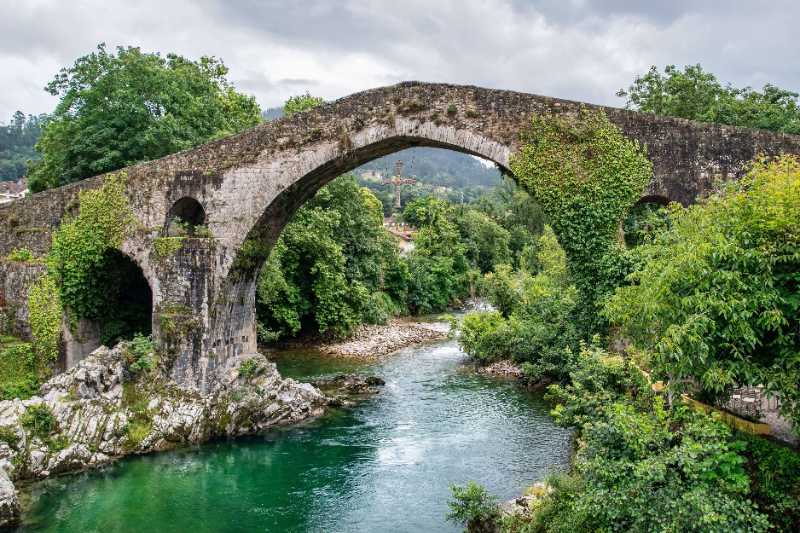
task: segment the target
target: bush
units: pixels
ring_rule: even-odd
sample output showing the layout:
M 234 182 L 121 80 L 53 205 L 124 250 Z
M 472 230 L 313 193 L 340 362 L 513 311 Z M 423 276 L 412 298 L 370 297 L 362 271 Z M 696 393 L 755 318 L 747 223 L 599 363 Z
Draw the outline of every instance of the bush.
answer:
M 247 380 L 257 375 L 259 368 L 258 362 L 254 357 L 243 362 L 240 366 L 238 372 L 239 377 Z
M 495 524 L 500 515 L 498 502 L 486 489 L 473 481 L 469 481 L 465 487 L 451 485 L 452 498 L 448 505 L 451 510 L 446 519 L 466 526 L 466 531 L 473 532 L 493 532 Z
M 124 353 L 127 366 L 128 369 L 135 374 L 145 371 L 150 370 L 154 367 L 154 348 L 151 337 L 137 333 L 127 345 Z
M 533 382 L 548 379 L 560 380 L 566 377 L 569 367 L 566 349 L 576 347 L 578 335 L 572 318 L 576 303 L 576 290 L 570 283 L 567 271 L 565 255 L 551 230 L 547 227 L 537 243 L 539 273 L 534 276 L 523 273 L 512 274 L 509 268 L 499 268 L 495 274 L 486 274 L 484 281 L 484 287 L 492 303 L 500 306 L 501 312 L 485 313 L 472 313 L 465 318 L 459 341 L 464 351 L 481 362 L 489 362 L 506 357 L 521 364 L 526 377 Z M 504 319 L 502 311 L 509 317 Z
M 494 272 L 489 272 L 485 274 L 481 284 L 481 294 L 506 318 L 519 307 L 522 299 L 521 279 L 524 275 L 514 273 L 511 266 L 501 264 L 496 266 Z
M 25 248 L 15 248 L 8 254 L 7 258 L 9 261 L 22 262 L 29 262 L 34 259 L 34 255 L 29 249 Z
M 760 437 L 742 433 L 735 436 L 742 445 L 747 462 L 746 467 L 751 477 L 751 494 L 759 509 L 768 514 L 771 523 L 779 531 L 800 531 L 800 454 L 781 445 Z
M 38 437 L 45 441 L 57 428 L 57 423 L 49 407 L 45 404 L 36 404 L 28 407 L 25 412 L 21 415 L 20 420 L 22 426 L 34 436 Z
M 0 401 L 15 398 L 26 399 L 37 393 L 41 382 L 41 377 L 49 374 L 49 367 L 39 361 L 33 351 L 30 343 L 18 342 L 14 339 L 6 345 L 0 345 Z
M 384 324 L 391 318 L 398 315 L 402 312 L 402 308 L 396 303 L 392 299 L 387 293 L 380 291 L 376 291 L 370 295 L 361 311 L 362 319 L 365 323 L 372 324 Z

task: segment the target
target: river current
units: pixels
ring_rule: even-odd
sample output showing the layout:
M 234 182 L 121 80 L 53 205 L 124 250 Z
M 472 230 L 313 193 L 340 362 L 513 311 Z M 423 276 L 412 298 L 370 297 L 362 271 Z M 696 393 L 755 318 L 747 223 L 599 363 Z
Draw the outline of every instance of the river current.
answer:
M 216 442 L 188 449 L 126 459 L 101 470 L 47 480 L 27 489 L 24 531 L 93 532 L 251 532 L 416 532 L 461 531 L 456 525 L 446 522 L 451 485 L 476 480 L 502 499 L 511 499 L 552 471 L 565 468 L 569 456 L 570 432 L 554 425 L 544 400 L 507 381 L 478 375 L 461 365 L 465 356 L 453 340 L 404 349 L 380 362 L 366 363 L 324 357 L 312 352 L 281 352 L 270 355 L 284 375 L 300 379 L 340 372 L 363 371 L 383 377 L 387 382 L 380 394 L 349 409 L 337 410 L 313 422 L 241 440 Z

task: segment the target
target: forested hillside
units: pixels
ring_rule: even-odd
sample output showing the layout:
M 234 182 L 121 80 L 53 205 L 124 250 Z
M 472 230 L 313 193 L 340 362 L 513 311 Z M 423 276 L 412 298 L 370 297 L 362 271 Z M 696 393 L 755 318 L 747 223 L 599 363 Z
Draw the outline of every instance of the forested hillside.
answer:
M 14 181 L 26 175 L 28 161 L 37 157 L 34 147 L 40 135 L 44 116 L 26 115 L 18 110 L 7 125 L 0 124 L 0 181 Z

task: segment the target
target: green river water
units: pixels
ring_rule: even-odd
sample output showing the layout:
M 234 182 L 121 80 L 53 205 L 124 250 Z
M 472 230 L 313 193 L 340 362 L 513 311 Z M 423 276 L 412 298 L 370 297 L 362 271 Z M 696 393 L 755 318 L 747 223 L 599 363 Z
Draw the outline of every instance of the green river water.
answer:
M 315 532 L 414 532 L 459 531 L 458 527 L 445 521 L 450 484 L 476 480 L 502 499 L 510 499 L 553 470 L 564 468 L 569 458 L 569 432 L 554 425 L 542 397 L 525 392 L 512 383 L 478 375 L 461 365 L 464 355 L 453 341 L 447 341 L 406 349 L 380 362 L 367 364 L 299 352 L 272 354 L 283 374 L 297 379 L 339 372 L 364 371 L 383 377 L 387 383 L 381 394 L 350 409 L 339 410 L 300 427 L 286 428 L 248 439 L 212 443 L 188 449 L 127 459 L 97 471 L 47 480 L 25 490 L 26 510 L 23 531 L 96 532 L 221 532 L 226 531 Z

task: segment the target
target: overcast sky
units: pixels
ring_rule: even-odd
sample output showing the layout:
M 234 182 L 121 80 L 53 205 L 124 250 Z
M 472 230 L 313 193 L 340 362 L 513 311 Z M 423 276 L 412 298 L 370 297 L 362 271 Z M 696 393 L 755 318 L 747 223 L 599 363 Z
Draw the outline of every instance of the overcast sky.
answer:
M 623 0 L 296 0 L 0 0 L 0 121 L 7 120 L 16 109 L 31 113 L 50 112 L 57 101 L 42 88 L 60 69 L 99 44 L 140 46 L 145 51 L 175 52 L 193 58 L 208 54 L 221 57 L 230 68 L 229 79 L 242 91 L 255 95 L 262 108 L 278 106 L 289 96 L 306 90 L 330 100 L 360 90 L 407 80 L 439 81 L 524 91 L 603 104 L 623 105 L 614 93 L 652 65 L 700 63 L 723 80 L 759 88 L 768 82 L 794 90 L 800 89 L 798 22 L 800 18 L 800 0 L 641 1 Z

